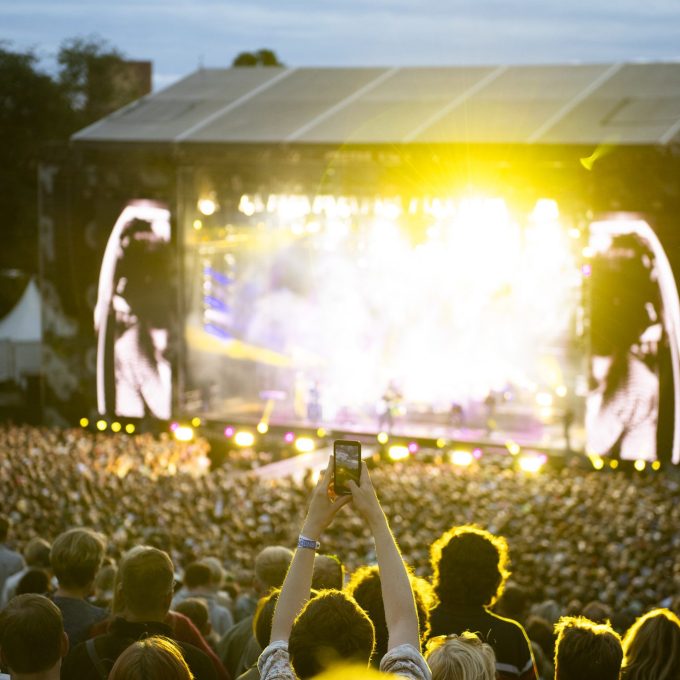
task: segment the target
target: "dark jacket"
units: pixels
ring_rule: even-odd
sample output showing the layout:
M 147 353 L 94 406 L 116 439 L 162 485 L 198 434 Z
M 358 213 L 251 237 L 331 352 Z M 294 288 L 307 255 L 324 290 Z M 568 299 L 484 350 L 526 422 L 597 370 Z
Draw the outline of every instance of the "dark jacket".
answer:
M 105 680 L 119 655 L 130 645 L 136 641 L 150 636 L 159 635 L 172 638 L 172 629 L 167 624 L 156 622 L 129 622 L 122 618 L 117 618 L 112 621 L 107 634 L 99 636 L 87 642 L 79 644 L 69 652 L 62 666 L 61 680 Z M 181 650 L 185 660 L 196 680 L 217 680 L 215 670 L 208 656 L 194 646 L 187 643 L 175 641 Z M 94 646 L 94 655 L 101 663 L 101 671 L 92 657 L 92 649 L 88 650 L 88 643 Z
M 522 626 L 515 621 L 495 615 L 481 606 L 470 605 L 446 606 L 441 604 L 431 612 L 430 620 L 431 626 L 430 637 L 452 634 L 461 634 L 466 630 L 477 634 L 495 650 L 497 677 L 501 680 L 537 680 L 537 673 L 529 641 Z

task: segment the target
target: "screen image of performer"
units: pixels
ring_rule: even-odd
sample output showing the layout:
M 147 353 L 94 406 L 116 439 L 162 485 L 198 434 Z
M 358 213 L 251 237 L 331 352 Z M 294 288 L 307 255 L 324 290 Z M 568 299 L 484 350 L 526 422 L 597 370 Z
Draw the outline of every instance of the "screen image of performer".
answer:
M 169 291 L 170 271 L 170 211 L 162 204 L 151 201 L 133 201 L 127 205 L 116 222 L 109 238 L 102 262 L 94 319 L 97 336 L 97 401 L 99 413 L 122 417 L 139 417 L 151 416 L 161 419 L 170 419 L 172 396 L 172 370 L 168 355 L 170 336 L 171 296 Z

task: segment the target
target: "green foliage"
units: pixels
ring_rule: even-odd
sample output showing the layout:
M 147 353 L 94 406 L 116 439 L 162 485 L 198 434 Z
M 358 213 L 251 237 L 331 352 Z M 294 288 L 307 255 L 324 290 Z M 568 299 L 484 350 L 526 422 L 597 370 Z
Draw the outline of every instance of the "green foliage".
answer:
M 268 49 L 261 49 L 255 52 L 242 52 L 237 55 L 232 62 L 232 66 L 236 67 L 269 66 L 284 66 L 273 51 Z

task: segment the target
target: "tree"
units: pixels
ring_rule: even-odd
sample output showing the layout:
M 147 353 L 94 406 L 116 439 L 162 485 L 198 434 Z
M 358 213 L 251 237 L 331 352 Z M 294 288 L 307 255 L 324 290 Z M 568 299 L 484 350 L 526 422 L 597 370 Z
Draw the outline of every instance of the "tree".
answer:
M 244 67 L 261 66 L 269 67 L 272 66 L 284 66 L 284 64 L 279 61 L 275 53 L 271 50 L 263 48 L 255 52 L 242 52 L 237 55 L 232 62 L 232 66 L 237 67 L 246 66 Z

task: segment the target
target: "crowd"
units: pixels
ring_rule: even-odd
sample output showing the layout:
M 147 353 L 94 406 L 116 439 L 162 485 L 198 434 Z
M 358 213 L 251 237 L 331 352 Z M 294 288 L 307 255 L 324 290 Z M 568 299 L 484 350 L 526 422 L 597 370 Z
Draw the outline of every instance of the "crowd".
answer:
M 378 514 L 370 498 L 351 502 L 364 513 L 334 505 L 321 539 L 323 553 L 339 556 L 343 568 L 333 572 L 335 560 L 298 565 L 312 588 L 342 587 L 346 576 L 354 575 L 345 591 L 365 609 L 380 655 L 392 671 L 410 677 L 429 677 L 427 665 L 420 664 L 420 646 L 430 637 L 428 662 L 439 678 L 483 678 L 491 658 L 502 677 L 552 678 L 556 629 L 563 646 L 562 679 L 588 676 L 566 675 L 571 642 L 585 635 L 604 641 L 615 666 L 622 636 L 635 624 L 641 640 L 642 615 L 657 608 L 649 622 L 671 621 L 680 604 L 680 485 L 673 476 L 588 470 L 578 467 L 527 475 L 513 469 L 511 456 L 485 459 L 467 469 L 415 458 L 409 461 L 371 465 L 370 476 L 382 509 Z M 206 442 L 179 443 L 168 437 L 93 434 L 85 431 L 6 427 L 0 429 L 0 509 L 11 526 L 5 550 L 17 549 L 10 591 L 2 585 L 10 574 L 0 570 L 0 606 L 10 610 L 19 593 L 48 593 L 61 612 L 73 648 L 61 670 L 81 679 L 88 635 L 137 637 L 137 624 L 149 617 L 143 638 L 155 632 L 187 645 L 198 642 L 211 663 L 194 662 L 194 677 L 281 677 L 278 652 L 255 664 L 270 638 L 284 650 L 283 666 L 289 666 L 288 645 L 297 648 L 303 627 L 295 618 L 303 607 L 290 590 L 305 591 L 291 568 L 277 605 L 270 588 L 281 586 L 293 552 L 298 540 L 315 508 L 306 513 L 308 499 L 320 496 L 311 474 L 300 483 L 291 479 L 263 480 L 251 471 L 252 461 L 270 457 L 235 453 L 219 468 L 208 472 Z M 417 627 L 413 632 L 408 601 L 384 602 L 384 619 L 375 614 L 392 590 L 379 575 L 390 573 L 392 585 L 402 579 L 378 518 L 383 514 L 411 573 L 405 575 Z M 80 552 L 64 538 L 73 527 L 88 527 L 95 571 L 69 583 L 69 557 Z M 488 560 L 494 563 L 485 588 L 450 589 L 439 568 L 456 571 L 469 555 L 476 556 L 465 579 L 478 582 Z M 149 597 L 148 572 L 157 583 L 183 583 L 168 602 L 140 606 L 134 599 Z M 151 642 L 130 650 L 129 668 L 148 657 L 171 658 L 173 650 Z M 89 605 L 85 626 L 74 632 L 67 604 L 73 598 Z M 266 626 L 258 641 L 252 632 L 266 605 L 279 639 Z M 468 656 L 478 675 L 450 675 Z M 322 620 L 343 603 L 325 601 L 320 590 Z M 634 644 L 624 642 L 619 665 L 633 658 Z M 461 618 L 459 604 L 479 590 L 479 601 L 466 602 L 470 610 Z M 497 613 L 525 626 L 504 630 Z M 679 677 L 671 675 L 628 674 L 629 679 Z M 321 635 L 316 613 L 308 612 L 315 636 Z M 322 665 L 299 673 L 310 678 L 322 670 Z M 59 577 L 60 549 L 67 554 Z M 131 589 L 122 601 L 121 582 Z M 338 636 L 331 631 L 329 645 L 337 645 Z M 524 648 L 525 628 L 532 643 Z

